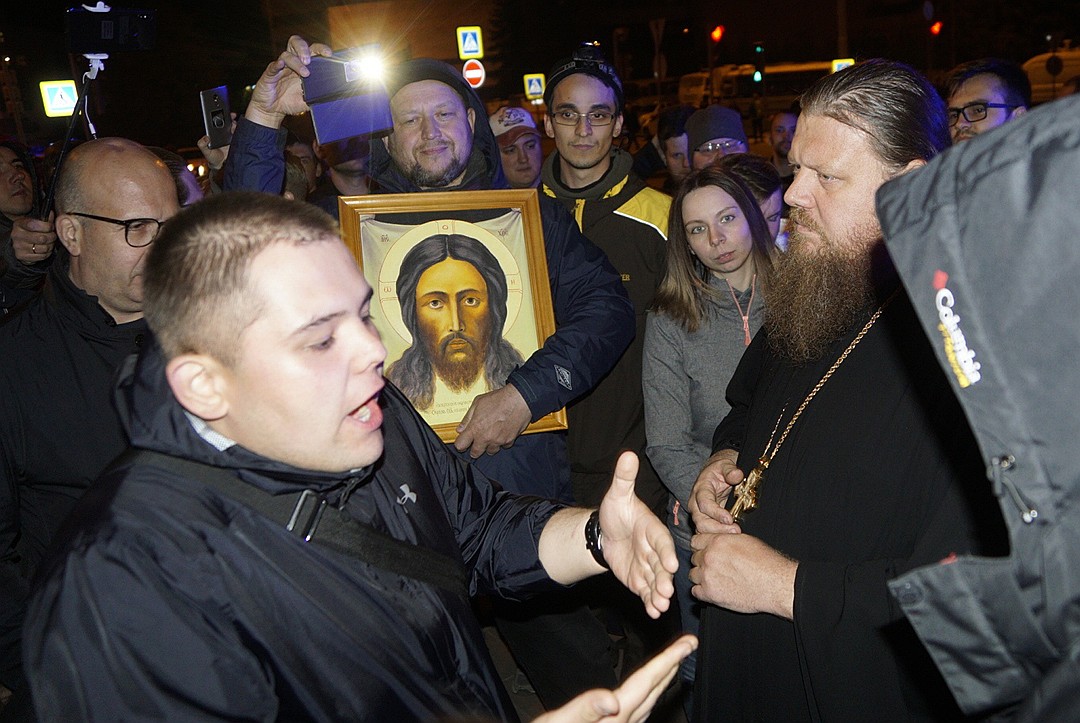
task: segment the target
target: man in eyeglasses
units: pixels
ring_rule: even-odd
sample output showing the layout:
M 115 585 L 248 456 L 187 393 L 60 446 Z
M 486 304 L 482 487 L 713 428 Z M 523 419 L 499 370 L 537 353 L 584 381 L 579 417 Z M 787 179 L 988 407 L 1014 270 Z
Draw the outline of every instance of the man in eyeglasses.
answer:
M 653 467 L 646 461 L 641 368 L 645 316 L 659 279 L 671 197 L 651 188 L 632 172 L 633 158 L 629 153 L 613 146 L 623 131 L 623 88 L 617 73 L 594 44 L 583 44 L 547 74 L 545 131 L 555 141 L 556 149 L 545 161 L 542 174 L 543 190 L 570 210 L 584 234 L 605 252 L 620 275 L 635 309 L 636 338 L 602 382 L 568 408 L 568 443 L 575 503 L 589 506 L 603 498 L 608 486 L 612 462 L 622 450 L 634 450 L 643 463 L 637 479 L 637 494 L 662 518 L 667 495 Z M 642 621 L 637 633 L 648 636 L 651 625 Z M 620 603 L 618 590 L 605 603 Z
M 720 158 L 726 155 L 748 152 L 749 146 L 741 115 L 735 110 L 717 105 L 712 105 L 695 112 L 686 122 L 688 141 L 688 148 L 692 151 L 691 166 L 696 170 L 707 167 Z
M 569 438 L 572 477 L 576 501 L 599 500 L 606 488 L 610 462 L 620 449 L 635 449 L 644 460 L 644 432 L 640 389 L 640 362 L 645 312 L 652 299 L 659 272 L 670 201 L 668 196 L 650 188 L 631 171 L 633 160 L 629 153 L 613 146 L 623 129 L 623 87 L 617 74 L 595 45 L 584 44 L 550 71 L 544 97 L 549 112 L 545 119 L 546 134 L 555 140 L 556 150 L 545 161 L 542 177 L 544 193 L 557 199 L 573 213 L 583 233 L 604 251 L 621 276 L 636 310 L 637 338 L 601 384 L 569 408 L 570 425 Z M 645 464 L 639 479 L 639 494 L 655 508 L 667 498 L 651 468 Z
M 994 58 L 985 58 L 961 64 L 951 71 L 946 81 L 948 116 L 953 144 L 968 140 L 979 134 L 989 131 L 1026 112 L 1031 103 L 1031 89 L 1030 82 L 1022 67 L 1010 61 Z
M 557 199 L 572 212 L 582 232 L 605 252 L 619 274 L 636 310 L 637 337 L 602 383 L 569 408 L 569 438 L 572 478 L 577 503 L 600 499 L 605 491 L 612 461 L 621 449 L 633 449 L 644 460 L 643 403 L 640 394 L 640 365 L 644 318 L 658 280 L 670 202 L 669 196 L 650 188 L 630 170 L 634 161 L 629 153 L 613 146 L 623 129 L 623 92 L 620 78 L 595 45 L 583 44 L 571 57 L 558 62 L 549 74 L 544 98 L 549 112 L 544 121 L 547 135 L 555 140 L 556 150 L 545 161 L 542 176 L 544 193 Z M 650 465 L 644 465 L 638 479 L 638 494 L 655 509 L 667 499 Z
M 87 142 L 71 151 L 63 167 L 55 195 L 57 236 L 65 250 L 50 267 L 43 292 L 0 330 L 0 479 L 0 683 L 16 692 L 22 683 L 18 641 L 28 582 L 51 539 L 70 509 L 101 471 L 127 444 L 112 398 L 112 380 L 123 359 L 143 345 L 148 330 L 143 319 L 142 273 L 145 258 L 161 224 L 179 210 L 177 189 L 166 166 L 145 148 L 128 140 L 111 138 Z

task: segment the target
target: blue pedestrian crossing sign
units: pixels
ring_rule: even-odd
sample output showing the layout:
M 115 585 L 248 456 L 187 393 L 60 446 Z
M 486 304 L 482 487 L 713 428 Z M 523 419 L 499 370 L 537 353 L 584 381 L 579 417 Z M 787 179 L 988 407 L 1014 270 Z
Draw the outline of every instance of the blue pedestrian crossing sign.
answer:
M 543 97 L 545 85 L 545 74 L 525 74 L 523 77 L 526 98 L 532 100 L 539 99 Z
M 845 68 L 855 64 L 855 58 L 842 58 L 840 59 L 833 59 L 831 62 L 831 72 L 835 73 Z
M 460 60 L 477 59 L 482 59 L 484 55 L 483 48 L 482 34 L 480 26 L 461 26 L 456 29 L 459 54 Z
M 61 80 L 59 81 L 43 81 L 39 83 L 45 111 L 47 117 L 57 117 L 70 116 L 74 110 L 78 97 L 77 87 L 74 80 Z

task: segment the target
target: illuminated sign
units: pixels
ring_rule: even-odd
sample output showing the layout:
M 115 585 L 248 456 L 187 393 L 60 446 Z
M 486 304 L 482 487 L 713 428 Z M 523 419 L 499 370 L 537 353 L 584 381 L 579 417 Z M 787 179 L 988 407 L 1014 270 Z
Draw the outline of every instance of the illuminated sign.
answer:
M 524 74 L 523 79 L 526 98 L 532 100 L 539 99 L 543 97 L 546 82 L 545 75 L 541 74 Z
M 482 63 L 478 60 L 474 59 L 470 59 L 463 64 L 462 75 L 471 87 L 475 89 L 481 87 L 486 77 L 486 71 Z
M 62 117 L 71 115 L 78 100 L 78 91 L 74 80 L 61 80 L 57 81 L 43 81 L 39 83 L 40 90 L 42 97 L 46 115 L 50 117 Z
M 481 28 L 478 26 L 463 26 L 457 28 L 457 41 L 460 60 L 477 59 L 483 58 L 484 54 Z

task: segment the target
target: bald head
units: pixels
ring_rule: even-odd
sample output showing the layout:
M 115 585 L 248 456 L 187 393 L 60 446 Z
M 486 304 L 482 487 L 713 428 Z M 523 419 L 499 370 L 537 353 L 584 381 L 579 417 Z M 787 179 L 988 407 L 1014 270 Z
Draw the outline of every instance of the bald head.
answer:
M 68 275 L 76 286 L 97 299 L 98 303 L 118 324 L 133 321 L 142 317 L 142 280 L 144 260 L 159 225 L 179 210 L 177 188 L 165 164 L 141 145 L 124 139 L 108 138 L 89 142 L 76 147 L 64 162 L 56 192 L 56 234 L 70 255 Z
M 94 191 L 112 193 L 114 187 L 126 185 L 133 181 L 150 180 L 164 173 L 167 181 L 173 183 L 167 166 L 151 152 L 136 142 L 121 138 L 103 138 L 81 144 L 72 150 L 65 159 L 57 183 L 55 201 L 58 212 L 83 211 L 88 195 L 99 195 Z

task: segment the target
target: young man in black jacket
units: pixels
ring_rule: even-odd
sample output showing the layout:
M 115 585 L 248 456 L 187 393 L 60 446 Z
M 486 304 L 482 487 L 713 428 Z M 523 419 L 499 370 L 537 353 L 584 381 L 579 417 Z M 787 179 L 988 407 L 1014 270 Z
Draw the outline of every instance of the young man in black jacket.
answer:
M 607 374 L 634 336 L 633 311 L 618 276 L 601 251 L 581 234 L 570 216 L 553 201 L 540 196 L 541 221 L 557 331 L 495 390 L 477 396 L 462 420 L 454 448 L 489 477 L 513 492 L 568 501 L 572 500 L 565 434 L 553 432 L 520 434 L 529 423 L 561 408 L 593 387 Z M 388 83 L 394 132 L 371 142 L 370 172 L 379 192 L 471 191 L 506 188 L 497 144 L 488 122 L 484 105 L 455 68 L 439 61 L 418 58 L 389 69 Z M 497 620 L 510 646 L 546 706 L 553 707 L 589 687 L 612 687 L 615 657 L 608 634 L 582 604 L 546 599 L 531 603 L 546 614 L 537 616 L 534 610 L 501 610 Z M 283 170 L 280 147 L 286 135 L 281 126 L 285 116 L 308 110 L 300 88 L 312 55 L 330 53 L 326 45 L 310 45 L 294 35 L 286 51 L 268 67 L 256 85 L 252 100 L 234 135 L 224 180 L 225 189 L 277 191 Z M 439 213 L 409 214 L 408 223 L 415 224 L 446 216 Z M 508 628 L 510 616 L 527 623 Z
M 481 473 L 452 454 L 382 373 L 386 352 L 369 314 L 372 292 L 329 217 L 307 204 L 250 193 L 217 195 L 177 217 L 155 245 L 147 266 L 147 318 L 160 342 L 124 368 L 117 401 L 137 456 L 114 463 L 77 507 L 42 575 L 26 624 L 26 658 L 37 711 L 41 720 L 101 719 L 428 720 L 458 716 L 499 721 L 516 718 L 468 604 L 478 592 L 517 597 L 610 570 L 641 598 L 649 615 L 659 615 L 669 604 L 677 558 L 664 525 L 633 494 L 634 459 L 621 459 L 611 491 L 598 512 L 498 491 Z M 645 674 L 617 691 L 592 691 L 551 720 L 596 720 L 601 712 L 623 721 L 650 705 L 694 642 L 684 637 Z

